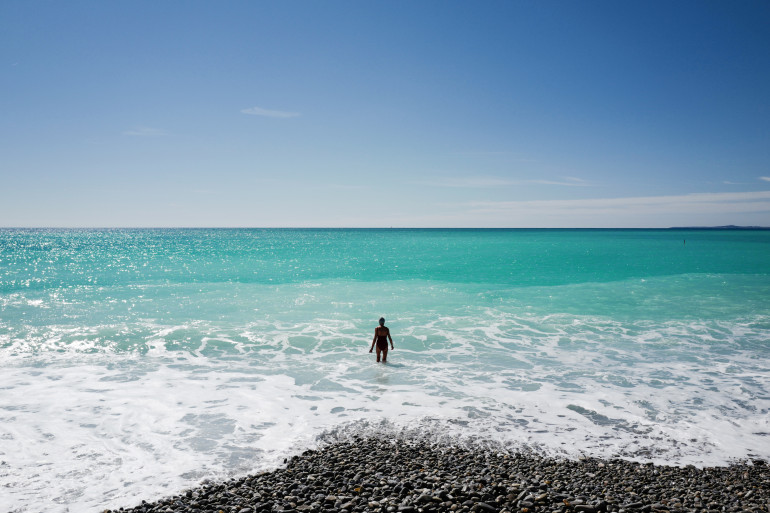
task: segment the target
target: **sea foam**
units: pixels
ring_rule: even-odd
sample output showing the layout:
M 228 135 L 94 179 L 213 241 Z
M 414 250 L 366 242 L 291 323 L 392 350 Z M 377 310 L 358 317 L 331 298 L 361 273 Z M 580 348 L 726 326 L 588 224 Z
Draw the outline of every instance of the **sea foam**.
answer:
M 68 243 L 81 253 L 91 246 L 68 232 L 45 253 L 54 262 L 42 278 L 46 287 L 18 287 L 20 269 L 6 263 L 0 298 L 0 487 L 0 511 L 67 511 L 115 508 L 169 495 L 201 482 L 273 468 L 291 455 L 345 433 L 413 433 L 459 443 L 472 441 L 569 458 L 585 455 L 680 465 L 716 465 L 747 458 L 770 459 L 769 278 L 761 272 L 660 274 L 557 283 L 553 268 L 543 269 L 544 280 L 508 283 L 504 268 L 486 282 L 421 278 L 395 279 L 307 277 L 278 280 L 232 280 L 231 257 L 215 258 L 186 253 L 184 236 L 228 255 L 240 246 L 261 247 L 246 234 L 226 234 L 219 249 L 209 235 L 171 231 L 158 234 L 169 241 L 147 249 L 156 265 L 170 254 L 174 274 L 198 266 L 188 279 L 136 275 L 143 262 L 119 257 L 142 248 L 96 232 L 88 237 L 100 241 L 101 261 L 124 261 L 110 272 L 94 270 L 97 284 L 88 284 L 89 262 L 56 261 L 52 254 Z M 396 342 L 385 366 L 368 353 L 378 316 L 385 315 Z M 281 253 L 267 267 L 297 273 L 290 253 Z M 491 250 L 499 261 L 500 245 L 522 243 L 493 232 Z M 466 241 L 453 232 L 441 244 L 484 244 L 476 233 Z M 270 243 L 289 245 L 310 236 L 281 233 Z M 401 241 L 420 254 L 420 239 L 408 234 Z M 437 256 L 427 269 L 460 265 Z M 697 237 L 688 237 L 688 248 L 697 247 Z M 417 266 L 405 255 L 402 266 Z M 27 252 L 14 259 L 34 258 Z M 555 241 L 549 232 L 546 247 Z

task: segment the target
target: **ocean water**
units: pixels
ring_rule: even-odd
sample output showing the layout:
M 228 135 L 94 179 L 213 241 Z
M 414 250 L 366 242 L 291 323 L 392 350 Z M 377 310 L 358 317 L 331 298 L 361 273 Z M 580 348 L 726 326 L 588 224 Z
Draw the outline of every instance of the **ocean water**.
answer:
M 100 511 L 169 495 L 201 482 L 268 469 L 322 440 L 357 432 L 406 432 L 460 443 L 481 441 L 563 457 L 594 456 L 702 466 L 749 458 L 770 459 L 770 231 L 580 230 L 0 230 L 0 511 Z M 376 363 L 368 350 L 379 316 L 385 316 L 396 344 L 386 365 Z

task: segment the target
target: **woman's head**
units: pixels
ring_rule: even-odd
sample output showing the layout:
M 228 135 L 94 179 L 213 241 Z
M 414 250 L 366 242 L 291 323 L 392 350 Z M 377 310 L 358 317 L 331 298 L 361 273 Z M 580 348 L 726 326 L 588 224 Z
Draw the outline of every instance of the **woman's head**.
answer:
M 379 324 L 380 326 L 384 326 L 385 322 L 385 318 L 383 317 L 382 316 L 379 320 Z

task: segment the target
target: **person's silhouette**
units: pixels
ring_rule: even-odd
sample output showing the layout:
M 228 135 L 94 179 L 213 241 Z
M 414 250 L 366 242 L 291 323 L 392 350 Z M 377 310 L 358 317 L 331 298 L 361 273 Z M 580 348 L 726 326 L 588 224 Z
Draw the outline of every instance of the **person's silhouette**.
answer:
M 394 349 L 393 342 L 390 333 L 389 328 L 385 327 L 385 320 L 383 316 L 379 320 L 379 326 L 375 328 L 375 332 L 371 347 L 369 352 L 371 353 L 376 345 L 377 350 L 376 354 L 377 358 L 377 362 L 381 362 L 381 352 L 382 354 L 382 361 L 384 364 L 387 360 L 388 348 L 388 341 L 389 339 L 391 349 Z

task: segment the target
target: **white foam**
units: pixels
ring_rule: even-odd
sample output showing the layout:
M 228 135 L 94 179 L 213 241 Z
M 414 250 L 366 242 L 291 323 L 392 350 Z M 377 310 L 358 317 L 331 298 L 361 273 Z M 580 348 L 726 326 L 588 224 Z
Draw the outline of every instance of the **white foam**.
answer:
M 369 290 L 385 285 L 349 284 L 332 290 L 315 285 L 311 299 L 302 285 L 242 294 L 251 299 L 271 294 L 272 302 L 261 304 L 259 320 L 252 320 L 253 304 L 235 305 L 224 322 L 178 318 L 166 325 L 144 315 L 141 321 L 125 322 L 121 316 L 108 325 L 44 325 L 0 335 L 0 490 L 0 511 L 79 511 L 121 507 L 171 494 L 202 481 L 278 466 L 283 458 L 315 444 L 321 434 L 348 429 L 419 429 L 449 437 L 489 439 L 513 448 L 526 447 L 571 458 L 583 454 L 679 464 L 712 465 L 748 457 L 770 458 L 770 382 L 764 317 L 729 320 L 653 321 L 546 312 L 510 304 L 473 305 L 468 294 L 430 285 L 392 283 L 384 301 L 369 303 Z M 374 326 L 371 311 L 389 313 L 397 302 L 404 305 L 393 328 L 396 344 L 388 366 L 375 365 L 368 351 Z M 428 294 L 442 294 L 442 312 L 419 309 Z M 328 307 L 336 296 L 350 299 L 349 305 Z

